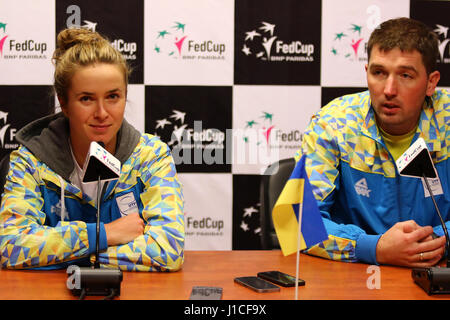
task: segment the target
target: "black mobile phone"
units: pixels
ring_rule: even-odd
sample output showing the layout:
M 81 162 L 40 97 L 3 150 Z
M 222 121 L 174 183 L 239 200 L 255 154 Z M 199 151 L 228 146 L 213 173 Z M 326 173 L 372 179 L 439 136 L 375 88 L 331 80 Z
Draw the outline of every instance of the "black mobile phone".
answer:
M 291 287 L 295 286 L 295 277 L 285 273 L 278 271 L 267 271 L 265 272 L 260 272 L 256 275 L 261 278 L 282 286 L 287 287 Z M 304 280 L 299 278 L 298 281 L 298 286 L 302 286 L 306 285 Z
M 191 294 L 189 299 L 192 300 L 220 300 L 222 299 L 222 295 L 223 289 L 220 287 L 197 286 L 196 286 L 195 285 L 192 289 Z
M 279 287 L 273 284 L 258 277 L 252 276 L 249 276 L 245 277 L 238 277 L 234 279 L 235 282 L 251 289 L 258 292 L 269 292 L 280 291 Z

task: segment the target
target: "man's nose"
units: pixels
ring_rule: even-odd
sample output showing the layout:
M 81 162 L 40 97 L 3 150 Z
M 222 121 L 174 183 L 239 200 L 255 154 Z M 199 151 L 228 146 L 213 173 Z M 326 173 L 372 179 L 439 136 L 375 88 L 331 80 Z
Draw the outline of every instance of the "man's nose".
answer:
M 393 97 L 397 95 L 397 90 L 398 90 L 397 86 L 397 82 L 395 78 L 395 76 L 391 75 L 386 79 L 384 87 L 384 93 L 386 96 L 387 97 Z

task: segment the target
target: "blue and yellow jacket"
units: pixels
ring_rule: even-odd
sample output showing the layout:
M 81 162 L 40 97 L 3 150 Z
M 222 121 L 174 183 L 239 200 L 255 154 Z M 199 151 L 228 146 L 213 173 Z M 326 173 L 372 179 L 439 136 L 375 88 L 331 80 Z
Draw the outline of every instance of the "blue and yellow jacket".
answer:
M 394 159 L 387 149 L 376 125 L 373 108 L 371 106 L 369 91 L 343 96 L 332 101 L 313 116 L 304 136 L 302 148 L 306 155 L 306 169 L 330 239 L 305 250 L 310 254 L 341 261 L 376 263 L 376 247 L 379 237 L 398 221 L 414 220 L 421 226 L 429 225 L 433 226 L 436 234 L 443 235 L 442 227 L 431 198 L 425 196 L 421 179 L 399 175 Z M 450 176 L 450 93 L 445 90 L 437 90 L 424 104 L 413 142 L 421 136 L 426 142 L 439 176 L 443 194 L 434 196 L 445 221 L 450 221 L 450 194 L 449 190 Z M 295 155 L 298 162 L 300 152 Z M 450 228 L 450 222 L 445 224 Z
M 0 243 L 1 265 L 7 268 L 27 268 L 50 269 L 64 268 L 71 264 L 88 265 L 93 260 L 96 247 L 96 202 L 71 183 L 69 179 L 74 167 L 68 140 L 69 131 L 68 122 L 60 113 L 33 122 L 18 132 L 17 139 L 23 145 L 11 154 L 10 167 L 0 208 Z M 184 260 L 184 220 L 182 191 L 169 148 L 158 138 L 148 134 L 141 134 L 124 120 L 119 132 L 115 156 L 122 164 L 120 179 L 109 182 L 101 199 L 99 258 L 102 267 L 118 267 L 123 270 L 154 271 L 174 271 L 180 269 Z M 145 223 L 144 234 L 126 244 L 108 247 L 104 225 L 122 216 L 118 201 L 125 195 L 134 195 L 140 215 Z M 65 206 L 68 218 L 61 221 L 61 209 Z M 64 199 L 61 207 L 61 195 Z

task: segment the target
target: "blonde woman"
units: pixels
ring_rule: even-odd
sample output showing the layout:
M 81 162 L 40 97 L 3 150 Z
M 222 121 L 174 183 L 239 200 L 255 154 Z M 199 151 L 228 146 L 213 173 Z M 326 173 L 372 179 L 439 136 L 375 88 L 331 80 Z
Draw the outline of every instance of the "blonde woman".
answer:
M 66 29 L 59 33 L 53 60 L 55 66 L 54 87 L 62 112 L 34 121 L 22 129 L 16 136 L 22 147 L 11 154 L 10 168 L 0 209 L 0 250 L 2 266 L 8 268 L 27 268 L 50 269 L 65 268 L 70 264 L 88 265 L 94 256 L 96 245 L 95 226 L 97 206 L 96 200 L 97 184 L 85 184 L 81 182 L 82 169 L 91 141 L 103 142 L 107 150 L 122 162 L 121 174 L 118 180 L 106 183 L 102 187 L 99 246 L 100 250 L 99 260 L 102 267 L 118 267 L 123 270 L 156 271 L 175 271 L 182 267 L 184 256 L 184 224 L 182 191 L 171 154 L 167 146 L 156 137 L 148 134 L 141 134 L 124 119 L 129 69 L 120 52 L 113 48 L 107 40 L 97 33 L 84 29 Z

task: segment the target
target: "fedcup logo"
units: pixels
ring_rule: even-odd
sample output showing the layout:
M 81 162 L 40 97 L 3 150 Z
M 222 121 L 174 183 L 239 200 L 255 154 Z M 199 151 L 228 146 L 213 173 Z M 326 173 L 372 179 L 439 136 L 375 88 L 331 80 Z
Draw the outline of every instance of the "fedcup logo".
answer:
M 9 28 L 9 24 L 4 21 L 0 20 L 0 57 L 11 60 L 16 59 L 47 59 L 46 53 L 47 51 L 47 43 L 32 39 L 19 40 L 7 34 L 6 35 L 7 25 Z
M 254 234 L 259 235 L 261 234 L 261 228 L 259 224 L 256 228 L 252 229 L 251 228 L 250 223 L 254 221 L 250 221 L 256 218 L 257 222 L 259 222 L 260 207 L 259 203 L 249 207 L 243 209 L 243 213 L 240 215 L 241 221 L 239 225 L 239 228 L 244 232 L 250 232 Z
M 170 57 L 174 59 L 182 59 L 191 60 L 196 59 L 223 60 L 225 59 L 226 45 L 211 39 L 202 39 L 200 40 L 187 31 L 187 24 L 184 22 L 174 21 L 172 24 L 159 28 L 155 36 L 153 51 L 157 54 L 163 56 Z
M 184 42 L 187 37 L 184 33 L 186 24 L 179 22 L 174 22 L 173 25 L 168 28 L 162 28 L 157 34 L 155 45 L 153 50 L 157 53 L 169 56 L 173 56 L 176 58 L 181 56 L 182 49 Z
M 365 57 L 361 57 L 360 51 L 364 43 L 364 37 L 362 36 L 363 26 L 359 24 L 350 23 L 345 30 L 340 30 L 334 34 L 333 44 L 330 50 L 333 55 L 342 57 L 349 60 L 356 61 L 365 59 Z
M 0 139 L 1 147 L 4 148 L 5 144 L 5 138 L 6 132 L 10 126 L 11 125 L 7 123 L 7 119 L 8 113 L 6 112 L 0 111 L 0 119 L 3 120 L 3 124 L 4 124 L 0 129 Z
M 168 142 L 169 147 L 171 147 L 174 158 L 176 164 L 223 164 L 227 161 L 224 160 L 225 138 L 225 132 L 214 128 L 203 128 L 203 121 L 194 121 L 192 128 L 190 123 L 186 123 L 186 113 L 173 108 L 171 114 L 165 118 L 156 120 L 155 135 L 158 135 L 170 133 L 170 139 Z
M 252 122 L 254 127 L 220 130 L 216 128 L 205 127 L 202 120 L 193 120 L 193 127 L 190 122 L 185 122 L 190 116 L 185 112 L 173 109 L 171 114 L 164 118 L 156 120 L 155 131 L 155 136 L 171 136 L 167 143 L 172 150 L 172 154 L 176 165 L 183 164 L 205 165 L 220 164 L 257 164 L 267 166 L 279 160 L 279 148 L 277 147 L 277 135 L 274 125 L 269 126 L 272 117 L 271 113 L 264 113 L 268 126 L 256 127 L 256 121 Z M 234 149 L 234 159 L 232 154 Z
M 238 140 L 234 149 L 236 153 L 234 158 L 235 164 L 244 164 L 255 165 L 260 164 L 267 166 L 279 160 L 279 142 L 277 138 L 278 130 L 273 122 L 274 114 L 264 111 L 262 111 L 259 116 L 253 117 L 246 121 L 244 127 L 235 131 L 234 134 Z
M 276 116 L 274 113 L 261 110 L 243 122 L 242 136 L 239 144 L 234 149 L 237 153 L 235 156 L 236 163 L 241 164 L 244 162 L 239 157 L 247 153 L 251 157 L 247 159 L 247 164 L 257 164 L 258 162 L 265 165 L 273 164 L 278 162 L 283 151 L 288 151 L 284 154 L 293 154 L 301 148 L 301 143 L 303 136 L 301 130 L 277 124 L 275 120 Z M 241 151 L 242 146 L 244 146 L 246 153 Z
M 6 31 L 6 26 L 7 24 L 3 22 L 0 22 L 0 30 L 4 31 L 3 32 L 3 35 L 0 36 L 0 55 L 2 58 L 3 54 L 3 48 L 6 40 L 8 36 L 9 35 L 5 35 Z
M 450 63 L 450 48 L 449 44 L 450 40 L 450 38 L 448 38 L 448 32 L 449 28 L 450 27 L 437 24 L 436 23 L 434 31 L 438 37 L 438 41 L 439 43 L 438 47 L 440 56 L 440 62 L 443 63 Z M 449 46 L 449 50 L 446 50 L 447 46 L 448 48 Z
M 9 113 L 0 110 L 0 123 L 3 123 L 1 127 L 0 128 L 0 142 L 1 148 L 10 150 L 15 149 L 19 146 L 18 145 L 15 141 L 15 135 L 17 131 L 17 129 L 16 128 L 12 128 L 10 124 L 7 120 L 8 116 Z
M 365 21 L 360 20 L 358 21 L 352 21 L 342 26 L 335 28 L 333 35 L 331 47 L 329 52 L 334 56 L 338 57 L 344 60 L 353 61 L 360 61 L 364 62 L 367 61 L 367 43 L 371 33 L 381 22 L 381 10 L 379 6 L 371 4 L 364 10 L 367 15 Z M 365 14 L 361 12 L 361 17 Z
M 261 116 L 257 120 L 253 119 L 246 121 L 245 129 L 247 129 L 247 134 L 243 139 L 246 143 L 250 143 L 250 139 L 256 139 L 255 141 L 251 141 L 258 145 L 262 144 L 264 141 L 269 148 L 270 146 L 269 142 L 272 131 L 276 126 L 272 124 L 273 118 L 273 114 L 263 111 Z M 254 132 L 255 126 L 259 126 L 261 132 L 264 139 L 261 141 L 261 135 L 252 135 L 251 132 Z
M 299 40 L 287 41 L 278 37 L 276 33 L 276 25 L 265 21 L 262 21 L 260 25 L 251 30 L 245 32 L 244 39 L 244 43 L 240 51 L 247 56 L 252 56 L 256 59 L 266 61 L 280 61 L 303 62 L 310 62 L 314 61 L 314 51 L 315 49 L 313 44 L 303 43 Z

